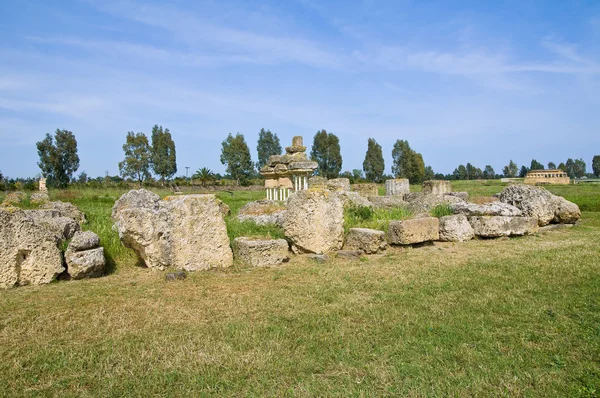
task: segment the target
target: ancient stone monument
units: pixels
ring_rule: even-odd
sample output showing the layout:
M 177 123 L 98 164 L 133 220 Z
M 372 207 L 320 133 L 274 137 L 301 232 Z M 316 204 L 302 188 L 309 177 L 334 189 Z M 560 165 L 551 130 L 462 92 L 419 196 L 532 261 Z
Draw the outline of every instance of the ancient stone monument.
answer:
M 430 180 L 424 182 L 422 188 L 422 192 L 428 194 L 443 194 L 453 192 L 449 181 L 441 180 Z
M 42 192 L 48 192 L 48 190 L 46 184 L 46 178 L 42 177 L 39 181 L 39 191 Z
M 265 178 L 266 198 L 269 200 L 286 200 L 292 191 L 300 191 L 308 189 L 308 181 L 309 177 L 318 166 L 317 162 L 309 161 L 305 153 L 306 148 L 303 144 L 303 138 L 300 136 L 294 136 L 291 146 L 286 147 L 286 155 L 272 155 L 265 166 L 259 171 Z
M 386 196 L 401 196 L 405 194 L 410 192 L 409 179 L 390 179 L 385 181 Z
M 558 169 L 553 169 L 549 170 L 533 170 L 527 173 L 525 177 L 524 183 L 527 184 L 539 185 L 554 184 L 570 184 L 570 179 L 566 172 Z

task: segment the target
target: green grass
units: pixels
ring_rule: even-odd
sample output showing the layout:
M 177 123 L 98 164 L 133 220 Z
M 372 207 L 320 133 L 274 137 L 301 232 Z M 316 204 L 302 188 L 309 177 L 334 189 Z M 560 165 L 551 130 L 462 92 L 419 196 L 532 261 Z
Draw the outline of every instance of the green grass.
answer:
M 109 247 L 117 272 L 92 280 L 64 282 L 0 291 L 0 395 L 20 397 L 41 396 L 81 397 L 228 396 L 476 396 L 598 397 L 600 387 L 600 211 L 584 211 L 580 226 L 534 236 L 502 240 L 475 240 L 458 244 L 443 243 L 417 248 L 389 248 L 386 254 L 355 262 L 333 259 L 321 265 L 297 256 L 284 266 L 262 269 L 238 267 L 190 274 L 185 281 L 165 282 L 163 273 L 136 267 L 129 251 L 113 241 Z M 109 218 L 112 204 L 122 191 L 87 191 L 79 192 L 51 192 L 52 198 L 69 198 L 88 214 L 88 228 L 100 233 L 104 246 L 114 235 Z M 595 210 L 600 204 L 600 188 L 568 186 L 549 188 Z M 262 192 L 218 194 L 236 213 L 246 200 L 260 199 Z M 474 197 L 501 191 L 500 184 L 463 183 L 462 187 Z
M 388 226 L 391 221 L 409 218 L 413 214 L 405 208 L 385 209 L 375 209 L 360 206 L 362 207 L 350 207 L 344 210 L 344 226 L 346 234 L 350 228 L 366 228 L 380 230 L 387 232 Z
M 454 213 L 450 205 L 443 203 L 445 204 L 440 204 L 435 206 L 435 207 L 430 210 L 430 215 L 433 217 L 441 217 L 450 215 L 454 214 Z

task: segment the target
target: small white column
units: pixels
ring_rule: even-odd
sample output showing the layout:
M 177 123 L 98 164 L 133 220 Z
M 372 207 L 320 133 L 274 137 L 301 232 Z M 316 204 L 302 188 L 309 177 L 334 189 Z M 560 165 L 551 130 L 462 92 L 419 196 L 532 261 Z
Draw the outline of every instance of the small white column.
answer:
M 307 190 L 308 188 L 308 176 L 304 176 L 304 190 Z

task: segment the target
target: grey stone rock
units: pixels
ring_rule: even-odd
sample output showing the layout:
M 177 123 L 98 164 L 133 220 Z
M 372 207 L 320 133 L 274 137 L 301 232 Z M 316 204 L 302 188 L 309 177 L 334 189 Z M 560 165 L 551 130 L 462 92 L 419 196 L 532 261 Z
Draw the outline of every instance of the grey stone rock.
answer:
M 336 256 L 337 258 L 346 259 L 358 259 L 362 256 L 363 252 L 362 250 L 341 250 L 336 252 Z
M 464 201 L 468 201 L 469 197 L 469 196 L 468 192 L 448 192 L 443 195 L 448 196 L 453 196 L 463 200 Z
M 474 216 L 469 218 L 469 222 L 473 228 L 475 235 L 486 238 L 494 238 L 504 236 L 518 236 L 535 234 L 538 230 L 538 226 L 537 219 L 533 217 L 521 217 L 499 216 Z
M 104 250 L 101 246 L 93 249 L 75 252 L 68 249 L 65 253 L 65 258 L 67 265 L 67 270 L 72 279 L 77 280 L 86 278 L 99 277 L 103 275 L 105 266 L 105 261 Z
M 350 191 L 350 180 L 347 178 L 337 178 L 335 179 L 331 179 L 327 181 L 327 188 L 332 191 Z
M 61 213 L 55 210 L 26 210 L 25 213 L 34 220 L 35 223 L 46 228 L 56 236 L 61 242 L 72 238 L 76 232 L 81 229 L 80 224 L 75 220 L 69 217 L 62 216 Z
M 283 223 L 283 219 L 286 209 L 279 201 L 260 200 L 258 201 L 250 202 L 240 209 L 237 218 L 241 221 L 252 221 L 258 225 L 269 225 L 269 224 L 281 226 Z
M 55 201 L 53 202 L 45 203 L 39 208 L 44 209 L 55 210 L 61 215 L 59 216 L 70 218 L 76 221 L 77 223 L 82 224 L 86 222 L 85 214 L 74 205 L 67 202 Z
M 426 217 L 422 218 L 412 219 L 390 222 L 388 229 L 388 240 L 391 244 L 400 245 L 407 245 L 439 240 L 439 222 L 438 218 L 432 217 Z
M 428 194 L 421 192 L 415 192 L 404 195 L 404 200 L 408 202 L 408 209 L 415 213 L 423 212 L 427 212 L 439 205 L 446 204 L 450 204 L 462 202 L 462 200 L 458 197 L 441 194 Z
M 165 274 L 165 279 L 168 281 L 183 280 L 187 278 L 187 275 L 185 271 L 181 270 L 178 271 Z
M 288 242 L 283 239 L 256 239 L 244 237 L 239 237 L 234 239 L 233 246 L 234 256 L 245 264 L 256 267 L 272 266 L 281 264 L 289 259 L 289 249 Z
M 77 231 L 74 235 L 68 246 L 68 250 L 75 252 L 83 251 L 93 249 L 99 247 L 100 241 L 98 235 L 91 231 Z
M 395 196 L 374 196 L 367 198 L 372 204 L 373 208 L 389 209 L 404 208 L 409 208 L 409 203 L 403 200 L 403 196 L 397 195 Z
M 8 288 L 16 286 L 45 284 L 54 281 L 64 270 L 62 260 L 62 254 L 58 247 L 58 240 L 48 229 L 38 224 L 22 210 L 12 207 L 0 208 L 0 288 Z
M 449 181 L 441 180 L 430 180 L 424 182 L 422 188 L 422 192 L 426 194 L 443 194 L 447 193 L 452 192 L 451 185 Z
M 439 229 L 440 241 L 459 242 L 467 241 L 473 239 L 474 235 L 474 231 L 467 217 L 463 214 L 459 214 L 455 215 L 445 216 L 439 218 Z
M 342 201 L 345 207 L 373 207 L 373 203 L 368 199 L 360 195 L 359 193 L 351 191 L 337 191 L 330 194 Z
M 408 179 L 389 179 L 385 181 L 386 196 L 398 196 L 402 197 L 406 194 L 410 192 L 410 187 Z
M 484 204 L 479 204 L 463 202 L 460 202 L 449 205 L 455 214 L 463 214 L 467 216 L 521 216 L 522 212 L 516 207 L 506 203 L 500 202 L 495 202 Z
M 46 192 L 37 192 L 30 195 L 30 203 L 36 204 L 40 204 L 49 202 L 51 200 Z
M 346 238 L 344 245 L 344 250 L 358 250 L 367 254 L 373 254 L 386 249 L 387 245 L 386 237 L 383 231 L 364 228 L 351 228 Z
M 308 258 L 318 263 L 323 263 L 327 262 L 329 258 L 327 254 L 308 254 L 307 257 Z

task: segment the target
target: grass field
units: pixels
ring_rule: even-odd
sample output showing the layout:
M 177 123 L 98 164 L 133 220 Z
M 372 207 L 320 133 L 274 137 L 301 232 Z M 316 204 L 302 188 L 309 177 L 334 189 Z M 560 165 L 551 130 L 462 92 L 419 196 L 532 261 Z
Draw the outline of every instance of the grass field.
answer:
M 283 266 L 264 269 L 239 267 L 191 274 L 185 281 L 165 282 L 164 274 L 137 267 L 135 255 L 121 246 L 109 220 L 111 206 L 122 191 L 51 191 L 53 198 L 72 201 L 88 214 L 87 228 L 98 233 L 111 259 L 111 272 L 103 278 L 0 291 L 0 396 L 120 397 L 185 396 L 483 396 L 596 397 L 600 395 L 600 186 L 552 186 L 548 189 L 578 203 L 584 212 L 579 226 L 529 237 L 449 243 L 413 248 L 390 248 L 385 254 L 354 261 L 330 260 L 322 265 L 299 256 Z M 467 190 L 474 199 L 501 191 L 500 182 L 454 182 L 454 191 Z M 262 192 L 219 193 L 235 214 L 244 203 L 264 197 Z M 228 217 L 227 224 L 241 234 L 248 228 Z M 266 236 L 280 233 L 276 230 L 265 230 Z

